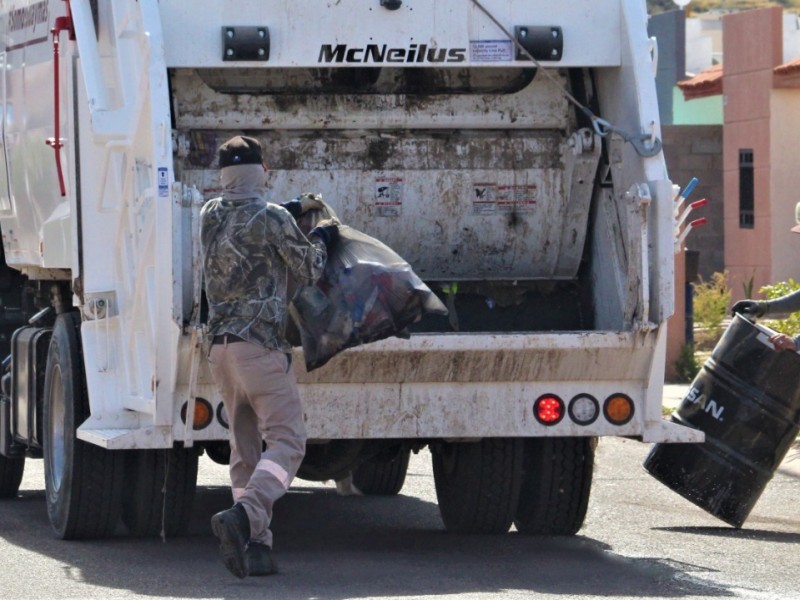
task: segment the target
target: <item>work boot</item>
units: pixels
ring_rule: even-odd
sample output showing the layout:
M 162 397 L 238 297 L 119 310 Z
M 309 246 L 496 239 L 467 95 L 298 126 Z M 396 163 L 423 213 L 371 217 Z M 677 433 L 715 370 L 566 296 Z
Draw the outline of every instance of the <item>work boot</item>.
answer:
M 248 568 L 248 576 L 267 576 L 278 572 L 277 566 L 271 555 L 271 548 L 267 545 L 256 542 L 250 542 L 246 551 L 246 557 Z
M 220 540 L 220 550 L 223 562 L 228 570 L 241 579 L 246 577 L 248 573 L 246 557 L 245 553 L 250 535 L 250 528 L 249 519 L 243 506 L 238 503 L 231 508 L 215 514 L 211 519 L 211 525 L 213 533 Z

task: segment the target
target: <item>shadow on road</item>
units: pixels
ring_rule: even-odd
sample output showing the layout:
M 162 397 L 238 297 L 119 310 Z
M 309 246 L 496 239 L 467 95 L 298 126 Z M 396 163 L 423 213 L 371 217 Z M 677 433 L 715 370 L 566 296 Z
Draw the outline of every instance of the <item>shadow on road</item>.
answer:
M 504 590 L 523 590 L 523 594 L 583 595 L 601 597 L 679 598 L 684 597 L 733 597 L 735 593 L 694 578 L 693 573 L 709 569 L 651 558 L 625 558 L 614 554 L 610 546 L 582 536 L 567 538 L 530 537 L 515 533 L 495 536 L 457 535 L 444 532 L 436 505 L 413 497 L 339 497 L 330 489 L 296 487 L 277 505 L 274 524 L 275 552 L 282 572 L 274 577 L 237 580 L 223 568 L 218 558 L 216 542 L 207 525 L 211 515 L 230 504 L 228 487 L 199 487 L 195 513 L 188 537 L 166 540 L 120 538 L 75 542 L 57 540 L 51 535 L 42 491 L 24 491 L 17 500 L 0 502 L 0 534 L 7 542 L 61 563 L 65 580 L 65 596 L 84 585 L 93 586 L 94 597 L 102 597 L 102 588 L 123 589 L 142 596 L 256 598 L 340 600 L 347 598 L 376 598 L 398 596 L 421 598 L 442 595 L 494 593 L 504 594 Z
M 707 570 L 683 563 L 666 562 L 656 558 L 625 558 L 615 555 L 608 545 L 580 536 L 570 538 L 530 537 L 516 533 L 494 536 L 448 534 L 443 529 L 436 505 L 411 497 L 340 497 L 331 489 L 296 487 L 277 505 L 274 523 L 275 551 L 282 572 L 275 577 L 237 580 L 222 567 L 217 555 L 217 544 L 207 525 L 212 514 L 230 505 L 228 487 L 199 487 L 195 514 L 187 537 L 166 540 L 125 538 L 73 542 L 58 540 L 51 535 L 42 491 L 25 491 L 15 500 L 0 502 L 0 535 L 9 543 L 48 557 L 61 565 L 67 597 L 72 591 L 91 588 L 93 597 L 103 596 L 102 588 L 126 590 L 141 596 L 193 598 L 292 598 L 338 600 L 346 598 L 419 597 L 455 594 L 502 593 L 520 589 L 522 594 L 541 594 L 678 598 L 689 596 L 728 597 L 736 594 L 693 578 L 692 573 Z

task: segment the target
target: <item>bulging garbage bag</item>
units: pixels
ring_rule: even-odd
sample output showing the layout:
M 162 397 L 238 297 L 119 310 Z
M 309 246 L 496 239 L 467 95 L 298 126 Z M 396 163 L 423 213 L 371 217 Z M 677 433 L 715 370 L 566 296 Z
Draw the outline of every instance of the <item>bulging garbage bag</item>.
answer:
M 322 276 L 314 286 L 298 286 L 289 307 L 290 315 L 298 331 L 308 371 L 321 367 L 337 354 L 348 348 L 394 336 L 407 337 L 407 327 L 418 321 L 426 314 L 447 315 L 447 308 L 415 273 L 409 264 L 393 250 L 380 241 L 343 223 L 339 227 L 339 239 L 329 250 L 329 256 Z M 325 210 L 307 212 L 297 223 L 307 233 L 322 218 L 336 218 L 335 214 L 327 205 Z

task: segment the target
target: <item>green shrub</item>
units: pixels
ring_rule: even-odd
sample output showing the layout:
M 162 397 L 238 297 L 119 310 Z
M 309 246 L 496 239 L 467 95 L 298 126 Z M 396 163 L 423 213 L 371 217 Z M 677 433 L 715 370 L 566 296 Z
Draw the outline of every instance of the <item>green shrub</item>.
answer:
M 753 298 L 753 291 L 755 276 L 755 270 L 749 278 L 742 283 L 744 294 L 744 298 L 749 299 Z
M 693 317 L 699 346 L 709 346 L 713 347 L 722 335 L 722 324 L 728 312 L 731 301 L 731 291 L 728 286 L 727 279 L 727 272 L 715 272 L 712 276 L 710 281 L 704 281 L 701 276 L 699 283 L 692 283 L 693 291 Z
M 677 383 L 688 383 L 694 380 L 698 373 L 701 366 L 696 356 L 694 345 L 690 343 L 686 343 L 681 346 L 679 354 L 674 364 L 677 379 Z
M 789 314 L 785 319 L 772 319 L 763 321 L 764 325 L 778 332 L 793 336 L 797 335 L 800 331 L 800 312 Z M 800 289 L 800 282 L 796 282 L 791 278 L 786 281 L 773 284 L 762 287 L 760 291 L 767 300 L 775 299 Z

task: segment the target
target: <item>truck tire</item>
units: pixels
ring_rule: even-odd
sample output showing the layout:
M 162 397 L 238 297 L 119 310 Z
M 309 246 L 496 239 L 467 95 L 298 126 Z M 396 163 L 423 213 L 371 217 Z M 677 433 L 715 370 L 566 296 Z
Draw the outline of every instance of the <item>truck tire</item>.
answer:
M 515 438 L 485 438 L 479 442 L 461 443 L 443 442 L 432 447 L 434 479 L 439 508 L 446 529 L 453 532 L 491 534 L 504 533 L 509 530 L 517 507 L 522 469 L 522 440 Z
M 56 320 L 49 348 L 45 373 L 43 417 L 43 435 L 46 500 L 48 514 L 52 528 L 57 537 L 64 539 L 100 538 L 112 535 L 120 514 L 122 491 L 123 457 L 121 452 L 109 451 L 77 439 L 75 430 L 90 414 L 78 334 L 79 314 L 72 312 L 59 315 Z
M 522 533 L 536 535 L 574 535 L 583 525 L 587 509 L 591 487 L 596 439 L 589 437 L 572 437 L 568 438 L 533 438 L 525 440 L 522 484 L 519 497 L 519 503 L 514 520 L 517 530 Z
M 23 474 L 25 461 L 25 457 L 15 458 L 10 458 L 0 455 L 0 499 L 12 498 L 16 496 L 20 486 Z
M 320 481 L 333 480 L 338 481 L 348 476 L 352 471 L 352 465 L 357 464 L 364 445 L 364 440 L 334 440 L 321 444 L 307 444 L 305 455 L 297 473 L 297 477 L 309 481 Z
M 186 533 L 193 510 L 197 478 L 199 451 L 193 448 L 180 449 L 138 450 L 127 452 L 125 470 L 126 493 L 123 499 L 122 517 L 130 535 L 138 537 L 176 537 Z
M 209 459 L 215 463 L 221 465 L 229 465 L 231 454 L 229 442 L 224 442 L 210 443 L 204 446 L 205 452 Z
M 374 457 L 363 463 L 353 471 L 353 483 L 364 495 L 397 495 L 402 489 L 406 475 L 411 453 L 410 448 L 397 447 Z

